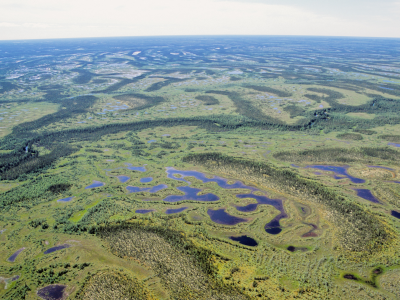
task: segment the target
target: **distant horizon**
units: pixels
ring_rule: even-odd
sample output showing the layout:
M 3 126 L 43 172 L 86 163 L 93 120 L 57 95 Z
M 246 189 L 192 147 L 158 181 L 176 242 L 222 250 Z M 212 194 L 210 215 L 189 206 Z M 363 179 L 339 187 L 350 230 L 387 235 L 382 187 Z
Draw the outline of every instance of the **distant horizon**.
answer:
M 217 34 L 213 35 L 199 34 L 197 35 L 150 35 L 128 36 L 98 36 L 76 37 L 66 37 L 44 38 L 10 39 L 0 39 L 0 43 L 1 42 L 11 41 L 9 42 L 18 41 L 35 41 L 58 40 L 67 40 L 90 39 L 102 39 L 125 38 L 159 38 L 192 37 L 289 37 L 322 38 L 337 38 L 360 39 L 389 39 L 400 40 L 400 37 L 396 37 L 384 36 L 383 37 L 377 36 L 351 36 L 329 35 L 275 35 L 271 34 L 267 35 L 249 34 Z

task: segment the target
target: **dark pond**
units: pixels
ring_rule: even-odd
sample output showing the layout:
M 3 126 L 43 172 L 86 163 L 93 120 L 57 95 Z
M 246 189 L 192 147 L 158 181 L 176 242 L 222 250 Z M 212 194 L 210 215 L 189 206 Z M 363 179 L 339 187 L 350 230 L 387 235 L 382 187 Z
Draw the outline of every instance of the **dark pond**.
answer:
M 239 243 L 247 246 L 251 246 L 253 247 L 258 245 L 258 243 L 254 239 L 249 237 L 245 235 L 237 237 L 232 236 L 228 238 L 232 239 L 231 240 L 239 242 Z
M 143 209 L 139 209 L 134 212 L 141 214 L 144 214 L 155 211 L 156 210 L 148 209 L 150 210 Z
M 354 275 L 350 274 L 346 274 L 343 276 L 345 279 L 358 280 Z
M 67 202 L 71 201 L 74 197 L 72 197 L 74 196 L 65 198 L 61 199 L 58 199 L 57 202 Z
M 330 171 L 335 173 L 334 178 L 337 179 L 341 179 L 344 177 L 343 176 L 348 178 L 354 183 L 363 183 L 366 181 L 365 180 L 358 178 L 352 176 L 347 173 L 347 170 L 348 166 L 342 167 L 338 166 L 322 165 L 310 165 L 305 168 L 313 168 L 325 171 Z M 342 176 L 337 176 L 340 175 Z
M 167 167 L 167 176 L 168 178 L 189 183 L 189 182 L 184 179 L 184 177 L 194 177 L 199 180 L 200 180 L 204 183 L 211 182 L 216 182 L 221 188 L 230 189 L 234 189 L 238 188 L 249 189 L 253 191 L 256 191 L 257 189 L 253 187 L 247 186 L 241 182 L 240 181 L 236 181 L 236 182 L 232 184 L 227 184 L 228 180 L 221 177 L 215 176 L 212 177 L 214 178 L 207 178 L 205 174 L 197 171 L 183 171 L 177 170 L 171 167 Z M 173 175 L 177 174 L 181 175 L 181 178 L 178 178 Z
M 213 222 L 220 224 L 229 225 L 235 225 L 242 222 L 248 222 L 246 221 L 248 220 L 237 217 L 230 215 L 224 211 L 226 210 L 224 209 L 219 209 L 215 210 L 210 209 L 209 208 L 207 212 Z
M 400 144 L 394 143 L 388 143 L 388 145 L 395 146 L 396 147 L 400 147 Z
M 307 223 L 303 223 L 312 227 L 312 229 L 306 233 L 301 236 L 304 237 L 317 237 L 318 235 L 318 234 L 314 232 L 314 231 L 318 229 L 318 228 L 315 224 Z
M 391 211 L 391 215 L 399 219 L 400 219 L 400 212 L 395 211 Z
M 168 214 L 180 213 L 181 212 L 187 209 L 189 207 L 180 207 L 182 208 L 172 209 L 167 209 L 165 213 Z
M 130 178 L 129 176 L 121 175 L 119 176 L 117 176 L 117 177 L 121 183 L 123 183 L 127 182 Z
M 66 286 L 57 284 L 53 284 L 55 285 L 50 285 L 38 290 L 37 295 L 43 299 L 48 300 L 59 300 L 63 299 Z
M 287 250 L 291 252 L 299 251 L 304 252 L 308 250 L 308 249 L 304 247 L 300 247 L 291 246 L 287 247 Z
M 356 193 L 357 191 L 357 196 L 361 197 L 361 198 L 365 199 L 374 203 L 380 203 L 380 201 L 372 194 L 370 190 L 366 189 L 355 189 Z
M 131 193 L 142 192 L 146 192 L 155 193 L 159 191 L 168 187 L 168 186 L 164 184 L 159 184 L 161 185 L 153 186 L 155 187 L 143 188 L 139 187 L 131 186 L 126 187 L 127 190 Z
M 62 245 L 57 246 L 47 249 L 48 250 L 44 251 L 44 254 L 48 254 L 62 249 L 68 248 L 71 246 L 68 244 L 64 244 Z
M 104 186 L 106 184 L 104 183 L 99 181 L 93 180 L 93 183 L 90 185 L 84 188 L 86 189 L 90 189 Z
M 147 169 L 143 166 L 144 167 L 136 167 L 131 165 L 133 164 L 127 163 L 126 162 L 127 168 L 128 169 L 134 171 L 145 172 L 146 170 Z
M 210 193 L 202 195 L 197 195 L 201 190 L 202 189 L 193 188 L 189 186 L 185 186 L 183 187 L 178 187 L 177 189 L 185 193 L 185 195 L 170 195 L 163 199 L 163 201 L 170 202 L 176 202 L 185 200 L 204 201 L 215 201 L 219 200 L 219 197 L 214 194 Z
M 152 181 L 154 179 L 151 177 L 144 177 L 146 178 L 141 178 L 140 181 L 142 183 L 147 183 Z
M 14 262 L 18 255 L 24 250 L 25 250 L 25 247 L 18 249 L 17 251 L 10 256 L 7 260 L 10 262 Z

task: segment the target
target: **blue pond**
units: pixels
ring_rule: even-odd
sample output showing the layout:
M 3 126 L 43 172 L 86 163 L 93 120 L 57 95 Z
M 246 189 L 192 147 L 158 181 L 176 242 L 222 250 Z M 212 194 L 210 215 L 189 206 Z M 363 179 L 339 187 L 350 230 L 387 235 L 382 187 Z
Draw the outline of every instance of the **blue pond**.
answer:
M 257 204 L 250 204 L 246 206 L 241 206 L 243 207 L 237 206 L 236 209 L 243 212 L 245 212 L 254 211 L 257 207 L 258 205 L 263 204 L 271 205 L 281 212 L 280 213 L 280 214 L 276 216 L 273 220 L 265 225 L 265 229 L 268 233 L 275 234 L 277 234 L 273 232 L 275 232 L 279 233 L 281 230 L 279 227 L 279 223 L 280 219 L 288 217 L 284 210 L 282 200 L 280 199 L 272 199 L 265 196 L 256 195 L 252 194 L 238 194 L 240 195 L 236 195 L 236 197 L 241 198 L 253 198 L 257 200 Z M 278 228 L 273 230 L 272 229 L 272 228 Z M 279 228 L 279 232 L 277 232 L 278 230 Z
M 93 183 L 90 185 L 84 188 L 86 189 L 90 189 L 104 186 L 105 184 L 105 183 L 98 181 L 93 180 Z
M 161 184 L 153 187 L 145 188 L 130 186 L 126 187 L 127 190 L 131 193 L 142 192 L 146 192 L 155 193 L 159 191 L 168 187 L 168 186 L 164 184 Z
M 141 178 L 140 181 L 142 183 L 147 183 L 152 181 L 154 179 L 151 177 L 144 177 L 146 178 Z
M 347 170 L 348 166 L 342 167 L 338 166 L 322 165 L 310 165 L 305 168 L 313 168 L 325 171 L 330 171 L 335 173 L 334 178 L 337 179 L 343 179 L 341 178 L 345 177 L 349 178 L 353 183 L 363 183 L 366 181 L 365 180 L 358 178 L 352 176 L 347 173 Z M 340 175 L 342 176 L 337 176 Z
M 142 167 L 135 167 L 131 165 L 133 164 L 127 163 L 126 162 L 127 168 L 128 169 L 133 171 L 146 172 L 146 168 L 144 166 Z
M 157 141 L 153 139 L 154 140 L 150 140 L 146 142 L 148 143 L 152 143 Z
M 391 215 L 399 219 L 400 219 L 400 212 L 395 211 L 391 211 Z
M 175 170 L 174 168 L 168 167 L 167 170 L 167 176 L 168 178 L 189 183 L 190 183 L 183 178 L 186 177 L 194 177 L 199 180 L 200 180 L 204 183 L 211 182 L 216 182 L 221 188 L 230 189 L 235 189 L 240 188 L 249 189 L 253 191 L 256 191 L 257 189 L 253 187 L 247 186 L 241 182 L 240 181 L 236 181 L 236 182 L 232 184 L 228 184 L 227 182 L 228 180 L 221 177 L 215 176 L 212 178 L 207 178 L 205 174 L 200 172 L 194 171 L 185 171 Z M 177 174 L 181 175 L 181 178 L 178 178 L 173 175 Z
M 67 202 L 71 201 L 74 197 L 72 196 L 70 197 L 65 198 L 61 199 L 58 199 L 57 202 Z
M 281 230 L 279 223 L 280 219 L 288 217 L 283 208 L 282 200 L 278 199 L 271 199 L 265 196 L 260 196 L 252 194 L 242 194 L 236 196 L 239 198 L 252 198 L 256 199 L 258 203 L 244 206 L 236 206 L 237 210 L 244 212 L 248 212 L 256 210 L 257 206 L 260 204 L 266 204 L 271 205 L 280 211 L 280 214 L 276 216 L 273 220 L 265 225 L 266 232 L 273 234 L 278 234 Z M 227 189 L 247 189 L 253 192 L 258 190 L 257 188 L 246 185 L 239 181 L 232 184 L 227 184 L 228 180 L 224 178 L 216 176 L 208 179 L 205 174 L 195 171 L 185 171 L 177 170 L 169 166 L 167 169 L 168 178 L 189 183 L 185 178 L 191 176 L 205 183 L 208 182 L 216 182 L 221 187 Z M 185 192 L 188 191 L 193 192 L 197 199 L 189 199 L 184 196 L 169 196 L 163 201 L 173 200 L 177 201 L 186 200 L 211 201 L 215 201 L 219 199 L 216 195 L 210 194 L 206 194 L 216 196 L 215 200 L 200 200 L 196 193 L 201 190 L 188 187 L 181 187 L 177 189 Z M 225 217 L 228 223 L 229 223 L 230 218 L 241 220 L 240 222 L 245 222 L 245 219 L 238 218 L 231 216 L 224 211 L 224 209 L 220 209 L 215 212 L 213 210 L 209 210 L 209 214 L 212 220 L 214 221 L 213 217 L 211 217 L 210 212 L 215 215 L 217 220 L 222 218 L 220 222 L 225 222 L 224 219 Z M 173 176 L 176 174 L 182 175 L 180 178 Z M 201 197 L 206 195 L 202 195 Z M 224 224 L 226 223 L 219 223 Z
M 17 257 L 25 248 L 24 246 L 23 248 L 21 248 L 11 255 L 7 260 L 10 262 L 14 262 Z
M 167 209 L 165 213 L 168 214 L 180 213 L 181 212 L 187 209 L 189 207 L 180 207 L 182 208 L 172 209 Z
M 249 237 L 245 235 L 237 237 L 232 236 L 228 238 L 232 239 L 231 240 L 239 242 L 239 243 L 247 246 L 251 246 L 253 247 L 258 245 L 258 244 L 254 239 Z
M 117 176 L 117 177 L 121 183 L 123 183 L 127 182 L 130 178 L 129 176 L 121 175 L 119 176 Z
M 246 222 L 248 221 L 245 219 L 233 216 L 225 212 L 225 209 L 220 209 L 214 210 L 209 208 L 207 212 L 213 222 L 220 224 L 227 225 L 235 225 L 239 223 Z
M 134 212 L 141 214 L 144 214 L 155 211 L 151 209 L 148 210 L 144 209 L 139 209 Z
M 44 251 L 44 254 L 48 254 L 62 249 L 68 248 L 71 246 L 68 244 L 64 244 L 62 245 L 57 246 L 47 249 L 48 250 Z
M 219 200 L 219 197 L 211 193 L 206 194 L 202 195 L 196 195 L 202 190 L 200 189 L 194 188 L 187 186 L 183 186 L 185 187 L 178 187 L 177 189 L 185 193 L 185 195 L 170 195 L 163 199 L 163 201 L 170 202 L 176 202 L 185 200 L 204 201 L 215 201 Z
M 355 189 L 356 193 L 357 191 L 357 196 L 361 197 L 361 198 L 365 199 L 374 203 L 380 203 L 380 201 L 372 194 L 370 190 L 366 189 Z
M 396 147 L 400 147 L 400 144 L 394 143 L 388 143 L 388 145 L 395 146 Z

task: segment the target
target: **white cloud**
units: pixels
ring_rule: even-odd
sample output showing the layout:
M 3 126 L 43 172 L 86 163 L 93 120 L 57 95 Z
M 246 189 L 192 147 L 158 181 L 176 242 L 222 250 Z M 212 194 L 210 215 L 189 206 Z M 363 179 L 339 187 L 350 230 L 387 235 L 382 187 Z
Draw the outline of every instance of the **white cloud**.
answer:
M 36 27 L 32 25 L 30 30 L 23 31 L 21 27 L 28 28 L 27 25 L 8 26 L 7 32 L 0 31 L 0 39 L 37 38 L 68 37 L 103 36 L 126 36 L 171 35 L 249 34 L 258 35 L 329 35 L 352 36 L 395 36 L 400 37 L 400 21 L 396 18 L 388 18 L 379 22 L 372 22 L 366 18 L 365 20 L 349 20 L 330 15 L 313 12 L 298 7 L 288 5 L 268 4 L 261 2 L 240 2 L 225 0 L 144 0 L 112 0 L 59 0 L 55 1 L 43 0 L 30 1 L 26 0 L 2 0 L 0 4 L 0 19 L 6 24 L 38 24 Z

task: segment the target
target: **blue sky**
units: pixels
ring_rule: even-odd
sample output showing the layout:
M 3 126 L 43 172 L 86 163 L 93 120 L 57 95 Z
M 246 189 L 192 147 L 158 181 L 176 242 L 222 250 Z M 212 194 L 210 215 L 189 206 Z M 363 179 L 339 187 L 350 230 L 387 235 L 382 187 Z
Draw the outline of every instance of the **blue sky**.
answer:
M 0 40 L 50 38 L 125 36 L 186 35 L 219 35 L 223 34 L 240 35 L 312 35 L 335 36 L 392 37 L 400 37 L 400 0 L 337 0 L 331 1 L 319 0 L 139 0 L 13 0 L 0 0 Z

